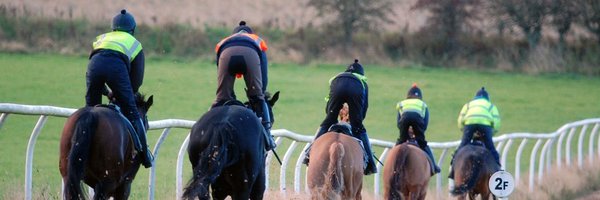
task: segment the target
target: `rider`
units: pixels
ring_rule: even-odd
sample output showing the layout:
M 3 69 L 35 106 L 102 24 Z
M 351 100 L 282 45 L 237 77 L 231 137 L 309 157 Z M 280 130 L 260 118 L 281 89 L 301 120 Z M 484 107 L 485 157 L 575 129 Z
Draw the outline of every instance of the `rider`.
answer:
M 440 168 L 436 164 L 433 154 L 425 139 L 425 132 L 427 128 L 429 120 L 429 112 L 428 107 L 422 99 L 422 92 L 415 82 L 408 91 L 406 99 L 397 103 L 396 108 L 398 110 L 397 121 L 397 126 L 400 131 L 400 136 L 396 144 L 401 144 L 409 139 L 409 127 L 412 127 L 415 138 L 420 148 L 426 152 L 429 157 L 433 173 L 432 175 L 440 172 Z
M 112 31 L 98 36 L 93 44 L 93 49 L 90 54 L 88 68 L 86 76 L 87 89 L 86 96 L 86 106 L 94 106 L 102 103 L 102 93 L 107 94 L 106 84 L 112 91 L 113 96 L 116 100 L 116 104 L 122 109 L 122 113 L 126 116 L 133 126 L 143 148 L 138 150 L 142 155 L 142 164 L 147 168 L 152 167 L 153 157 L 147 146 L 145 125 L 139 114 L 134 97 L 143 81 L 145 61 L 141 43 L 133 36 L 136 27 L 136 23 L 133 16 L 125 10 L 121 10 L 121 12 L 114 17 L 112 23 Z
M 490 151 L 498 165 L 500 165 L 499 154 L 495 148 L 492 138 L 493 134 L 496 133 L 500 126 L 500 116 L 497 107 L 490 102 L 488 93 L 483 86 L 476 94 L 473 100 L 463 106 L 458 118 L 458 126 L 464 133 L 460 144 L 455 153 L 462 147 L 470 143 L 475 133 L 480 132 L 482 141 L 486 148 Z M 453 169 L 449 175 L 450 180 L 454 178 Z
M 265 100 L 265 94 L 268 82 L 267 71 L 267 61 L 266 52 L 268 48 L 266 42 L 253 32 L 251 28 L 247 26 L 245 21 L 241 21 L 238 27 L 234 28 L 232 35 L 221 40 L 216 46 L 215 50 L 218 69 L 218 85 L 216 93 L 216 99 L 212 107 L 220 106 L 232 100 L 236 99 L 234 92 L 234 82 L 236 77 L 243 76 L 247 87 L 247 94 L 251 108 L 262 120 L 261 122 L 266 132 L 267 147 L 267 151 L 277 147 L 270 132 L 273 118 L 270 115 L 270 109 Z
M 326 132 L 330 126 L 338 122 L 337 117 L 344 103 L 348 103 L 349 113 L 349 118 L 353 136 L 361 140 L 364 146 L 368 158 L 368 162 L 364 174 L 367 175 L 378 172 L 377 171 L 371 150 L 370 142 L 365 128 L 362 122 L 366 116 L 368 105 L 368 90 L 367 79 L 364 75 L 364 68 L 359 64 L 357 59 L 355 59 L 354 63 L 348 66 L 344 73 L 343 72 L 330 79 L 330 91 L 326 108 L 327 115 L 323 122 L 321 123 L 320 128 L 315 137 L 315 140 Z M 308 165 L 309 157 L 309 149 L 307 149 L 305 153 L 305 158 L 304 163 Z

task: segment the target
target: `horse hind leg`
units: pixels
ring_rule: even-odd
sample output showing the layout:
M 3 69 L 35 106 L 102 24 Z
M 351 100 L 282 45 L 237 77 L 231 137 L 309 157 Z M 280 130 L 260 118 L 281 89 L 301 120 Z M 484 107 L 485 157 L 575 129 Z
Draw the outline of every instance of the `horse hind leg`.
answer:
M 129 198 L 131 186 L 131 182 L 129 182 L 123 184 L 117 188 L 112 196 L 113 196 L 114 200 L 125 200 Z
M 101 183 L 97 183 L 94 188 L 94 195 L 93 199 L 96 200 L 103 200 L 108 199 L 110 198 L 112 194 L 109 192 L 110 184 L 108 184 L 104 182 L 99 182 Z
M 415 200 L 424 200 L 426 196 L 427 191 L 426 188 L 419 188 L 418 190 L 410 193 L 410 198 L 408 199 Z

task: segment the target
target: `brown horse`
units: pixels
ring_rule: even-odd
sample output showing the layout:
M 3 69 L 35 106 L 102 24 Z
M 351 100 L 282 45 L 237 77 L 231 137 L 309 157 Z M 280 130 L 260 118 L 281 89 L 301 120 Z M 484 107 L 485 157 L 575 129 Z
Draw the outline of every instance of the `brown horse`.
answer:
M 420 200 L 425 199 L 427 188 L 431 175 L 430 163 L 424 151 L 414 144 L 407 142 L 402 143 L 402 144 L 394 146 L 390 151 L 385 162 L 383 174 L 384 194 L 384 199 L 395 200 L 403 199 L 416 200 Z
M 64 199 L 84 199 L 85 195 L 82 191 L 81 180 L 94 189 L 94 199 L 107 199 L 111 197 L 115 199 L 128 199 L 131 184 L 140 166 L 140 154 L 135 153 L 126 120 L 114 109 L 104 106 L 85 107 L 78 110 L 67 119 L 61 135 L 59 169 L 64 181 Z M 153 103 L 153 99 L 151 95 L 146 102 L 142 95 L 136 94 L 136 103 L 139 111 L 147 126 L 146 112 Z
M 476 195 L 481 195 L 481 199 L 485 200 L 489 199 L 491 193 L 488 186 L 488 180 L 494 173 L 500 170 L 500 166 L 495 161 L 492 155 L 484 146 L 471 143 L 464 146 L 457 151 L 454 159 L 452 167 L 454 171 L 454 183 L 455 187 L 451 192 L 453 195 L 458 196 L 458 199 L 462 200 L 466 199 L 467 192 L 470 199 L 475 199 Z M 497 198 L 492 195 L 493 199 Z
M 307 177 L 312 199 L 355 199 L 360 200 L 361 196 L 362 182 L 364 167 L 363 150 L 355 138 L 341 133 L 333 132 L 328 132 L 315 140 L 312 145 L 311 156 L 311 160 L 308 166 Z

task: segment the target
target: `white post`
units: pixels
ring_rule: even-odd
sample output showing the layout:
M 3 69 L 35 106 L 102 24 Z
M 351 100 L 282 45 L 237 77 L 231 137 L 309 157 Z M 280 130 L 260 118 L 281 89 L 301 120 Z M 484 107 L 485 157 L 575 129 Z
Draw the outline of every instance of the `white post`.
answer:
M 153 152 L 154 160 L 153 165 L 150 170 L 149 181 L 149 187 L 148 185 L 149 194 L 148 199 L 152 200 L 154 199 L 155 185 L 155 175 L 157 162 L 155 161 L 158 160 L 159 150 L 162 144 L 168 135 L 170 131 L 171 128 L 165 128 L 162 133 L 154 147 Z M 144 156 L 146 155 L 141 155 Z
M 25 199 L 27 200 L 31 200 L 32 198 L 32 169 L 34 153 L 35 144 L 40 133 L 44 125 L 47 120 L 47 116 L 45 115 L 41 115 L 36 124 L 33 130 L 29 140 L 27 149 L 26 158 L 26 162 L 25 167 L 26 165 L 25 174 Z
M 182 179 L 183 169 L 183 162 L 184 158 L 183 158 L 186 152 L 190 137 L 190 134 L 188 134 L 181 146 L 178 155 L 176 170 L 176 200 L 180 200 L 183 193 L 183 183 Z

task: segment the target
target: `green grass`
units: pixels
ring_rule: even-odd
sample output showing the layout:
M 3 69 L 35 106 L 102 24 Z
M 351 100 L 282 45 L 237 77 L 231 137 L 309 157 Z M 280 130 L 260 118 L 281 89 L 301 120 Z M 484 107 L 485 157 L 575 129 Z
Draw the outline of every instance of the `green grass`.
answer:
M 396 102 L 404 98 L 408 89 L 413 82 L 418 83 L 430 108 L 431 116 L 427 136 L 429 142 L 441 142 L 459 140 L 461 135 L 456 125 L 456 118 L 463 104 L 470 100 L 481 86 L 487 87 L 492 101 L 499 107 L 503 125 L 497 135 L 514 132 L 551 132 L 568 122 L 589 118 L 600 117 L 600 89 L 600 79 L 582 76 L 557 74 L 533 76 L 514 74 L 423 67 L 395 68 L 364 64 L 370 87 L 370 103 L 365 125 L 371 138 L 392 141 L 398 137 L 395 106 Z M 85 81 L 87 58 L 82 56 L 67 56 L 48 54 L 12 54 L 0 53 L 0 102 L 77 108 L 84 105 Z M 216 84 L 216 68 L 213 61 L 164 58 L 154 58 L 148 55 L 144 84 L 140 90 L 149 95 L 154 95 L 155 103 L 149 113 L 149 120 L 155 120 L 173 118 L 195 120 L 208 109 L 215 96 Z M 312 135 L 324 117 L 325 97 L 328 92 L 328 79 L 346 68 L 342 65 L 320 64 L 303 65 L 272 63 L 269 70 L 269 91 L 281 90 L 281 98 L 274 108 L 275 120 L 274 129 L 284 128 L 301 134 Z M 12 194 L 11 190 L 22 190 L 26 148 L 29 136 L 38 117 L 11 115 L 0 130 L 0 194 Z M 43 198 L 58 198 L 60 183 L 58 168 L 58 142 L 65 119 L 51 117 L 39 137 L 35 148 L 34 171 L 34 194 L 44 194 Z M 182 129 L 176 129 L 171 132 L 160 152 L 160 161 L 157 166 L 156 199 L 170 199 L 174 194 L 174 177 L 176 156 L 180 145 L 187 133 Z M 132 199 L 146 198 L 148 170 L 140 170 L 133 187 Z M 238 97 L 246 101 L 242 88 L 244 84 L 238 78 L 236 86 Z M 153 146 L 161 131 L 150 131 L 149 141 Z M 271 177 L 277 176 L 278 172 L 271 171 Z M 277 180 L 270 185 L 276 186 Z M 284 148 L 278 151 L 283 154 Z

